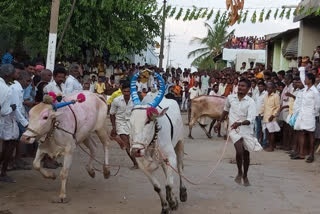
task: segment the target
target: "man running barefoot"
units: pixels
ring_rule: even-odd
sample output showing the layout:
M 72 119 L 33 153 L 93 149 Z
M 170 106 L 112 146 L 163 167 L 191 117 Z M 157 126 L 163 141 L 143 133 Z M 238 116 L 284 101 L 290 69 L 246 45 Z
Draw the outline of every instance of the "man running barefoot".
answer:
M 215 127 L 215 132 L 220 131 L 221 123 L 228 115 L 229 119 L 229 123 L 231 126 L 229 132 L 229 136 L 231 141 L 234 145 L 236 152 L 236 160 L 238 169 L 238 173 L 235 179 L 235 183 L 241 184 L 242 178 L 244 186 L 249 186 L 250 184 L 247 175 L 250 163 L 250 155 L 249 151 L 261 151 L 262 148 L 258 141 L 254 136 L 253 128 L 256 114 L 255 104 L 252 98 L 246 95 L 251 87 L 251 83 L 248 79 L 243 79 L 239 81 L 238 89 L 238 93 L 229 95 L 226 102 L 223 113 L 219 121 Z

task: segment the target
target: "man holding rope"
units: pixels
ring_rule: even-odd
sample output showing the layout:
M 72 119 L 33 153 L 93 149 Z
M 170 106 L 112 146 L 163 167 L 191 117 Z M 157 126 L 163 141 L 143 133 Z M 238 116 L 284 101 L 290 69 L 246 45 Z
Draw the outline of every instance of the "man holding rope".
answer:
M 220 131 L 221 123 L 228 115 L 229 119 L 229 124 L 231 124 L 229 131 L 229 137 L 234 145 L 236 152 L 236 160 L 238 169 L 238 173 L 235 179 L 235 183 L 241 184 L 242 178 L 244 186 L 250 186 L 250 184 L 247 175 L 250 163 L 250 151 L 261 151 L 262 148 L 258 141 L 254 136 L 254 130 L 253 130 L 256 112 L 254 100 L 247 95 L 252 83 L 248 79 L 243 79 L 239 81 L 238 89 L 238 93 L 229 95 L 225 104 L 224 111 L 220 119 L 215 127 L 215 132 Z

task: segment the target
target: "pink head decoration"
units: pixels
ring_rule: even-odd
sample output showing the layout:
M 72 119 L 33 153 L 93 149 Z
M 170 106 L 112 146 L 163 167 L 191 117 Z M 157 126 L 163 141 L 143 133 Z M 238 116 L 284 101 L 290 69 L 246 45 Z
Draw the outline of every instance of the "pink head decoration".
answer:
M 79 95 L 78 93 L 77 100 L 80 104 L 81 103 L 86 101 L 86 98 L 84 94 L 82 93 L 80 93 Z
M 159 113 L 157 109 L 153 107 L 148 107 L 146 110 L 147 116 L 150 121 L 155 120 L 159 115 Z
M 49 92 L 48 94 L 51 98 L 52 96 L 52 102 L 55 103 L 56 101 L 57 95 L 53 92 Z

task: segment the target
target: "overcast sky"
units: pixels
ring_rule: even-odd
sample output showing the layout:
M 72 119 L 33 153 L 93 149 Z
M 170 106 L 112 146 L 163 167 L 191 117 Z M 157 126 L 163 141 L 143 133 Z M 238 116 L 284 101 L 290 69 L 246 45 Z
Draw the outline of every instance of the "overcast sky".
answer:
M 185 21 L 172 19 L 167 19 L 166 26 L 166 35 L 172 34 L 173 35 L 170 52 L 170 59 L 173 66 L 190 67 L 192 60 L 187 58 L 189 52 L 199 47 L 197 44 L 189 44 L 193 37 L 204 37 L 207 32 L 204 26 L 205 19 L 200 19 L 196 21 Z M 247 19 L 247 23 L 236 24 L 228 30 L 235 29 L 235 36 L 262 36 L 273 33 L 281 32 L 293 28 L 299 27 L 299 23 L 293 23 L 293 15 L 288 21 L 287 18 L 274 20 L 273 15 L 271 15 L 270 20 L 260 23 L 252 24 L 250 21 L 254 10 L 249 10 L 249 14 Z M 182 7 L 192 7 L 193 4 L 198 7 L 221 8 L 226 8 L 226 0 L 167 0 L 169 4 L 178 8 Z M 297 5 L 301 0 L 245 0 L 245 8 L 261 8 L 280 7 L 283 5 Z M 165 45 L 165 53 L 164 64 L 166 67 L 167 61 L 167 39 Z M 257 10 L 257 20 L 258 18 L 261 10 Z M 214 14 L 209 22 L 211 23 L 215 16 Z M 162 1 L 158 0 L 160 6 Z M 187 8 L 184 9 L 185 12 Z

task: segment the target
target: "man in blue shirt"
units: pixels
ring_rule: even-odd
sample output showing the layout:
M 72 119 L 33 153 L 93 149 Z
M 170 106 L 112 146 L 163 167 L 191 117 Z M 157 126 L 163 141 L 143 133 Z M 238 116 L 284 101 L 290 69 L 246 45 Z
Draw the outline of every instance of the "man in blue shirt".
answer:
M 12 56 L 13 52 L 13 50 L 11 47 L 2 58 L 1 64 L 12 64 L 13 60 L 13 54 Z

